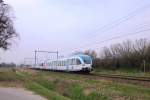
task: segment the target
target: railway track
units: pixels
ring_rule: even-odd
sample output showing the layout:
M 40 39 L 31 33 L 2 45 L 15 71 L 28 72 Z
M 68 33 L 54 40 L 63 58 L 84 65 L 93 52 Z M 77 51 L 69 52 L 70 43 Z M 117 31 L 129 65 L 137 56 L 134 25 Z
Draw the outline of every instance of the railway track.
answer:
M 118 79 L 131 80 L 141 81 L 150 82 L 150 77 L 146 77 L 136 76 L 122 75 L 110 74 L 89 74 L 92 76 L 104 77 L 109 78 Z
M 63 72 L 59 71 L 55 71 L 55 72 L 62 73 L 74 74 L 78 75 L 82 75 L 86 77 L 90 77 L 103 78 L 101 77 L 105 78 L 118 79 L 126 80 L 135 81 L 139 81 L 143 82 L 141 81 L 145 82 L 149 82 L 150 84 L 150 77 L 146 76 L 148 77 L 144 76 L 146 77 L 142 76 L 131 76 L 127 75 L 113 74 L 97 74 L 91 73 L 89 74 L 85 73 L 87 74 L 80 72 L 81 73 L 69 72 L 65 72 L 61 71 Z M 48 71 L 50 71 L 49 69 Z

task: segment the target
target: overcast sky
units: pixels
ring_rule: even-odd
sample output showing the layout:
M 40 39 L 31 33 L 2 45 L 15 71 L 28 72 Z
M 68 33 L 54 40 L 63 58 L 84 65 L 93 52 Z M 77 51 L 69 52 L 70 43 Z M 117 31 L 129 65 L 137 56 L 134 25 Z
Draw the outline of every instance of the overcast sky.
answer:
M 3 0 L 12 6 L 15 17 L 14 23 L 17 31 L 20 35 L 20 39 L 16 40 L 13 45 L 9 51 L 0 51 L 0 62 L 12 62 L 19 63 L 23 62 L 23 58 L 34 58 L 34 50 L 42 50 L 55 51 L 59 51 L 60 55 L 64 55 L 66 56 L 73 52 L 88 49 L 94 49 L 98 51 L 103 47 L 115 43 L 121 42 L 127 39 L 131 39 L 134 40 L 140 38 L 145 38 L 150 39 L 150 31 L 145 31 L 150 29 L 150 0 Z M 117 36 L 123 36 L 117 39 L 106 41 L 110 39 Z M 135 33 L 140 31 L 144 31 L 143 32 L 136 34 Z

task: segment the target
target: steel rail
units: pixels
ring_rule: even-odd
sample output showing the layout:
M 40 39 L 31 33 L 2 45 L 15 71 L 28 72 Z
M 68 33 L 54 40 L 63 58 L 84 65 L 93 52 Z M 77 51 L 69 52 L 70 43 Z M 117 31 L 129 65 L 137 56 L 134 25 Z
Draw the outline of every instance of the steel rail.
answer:
M 133 80 L 142 81 L 146 81 L 150 82 L 150 77 L 146 77 L 142 76 L 143 77 L 139 76 L 134 76 L 124 75 L 110 74 L 89 74 L 92 76 L 104 77 L 111 78 L 115 78 L 122 79 Z

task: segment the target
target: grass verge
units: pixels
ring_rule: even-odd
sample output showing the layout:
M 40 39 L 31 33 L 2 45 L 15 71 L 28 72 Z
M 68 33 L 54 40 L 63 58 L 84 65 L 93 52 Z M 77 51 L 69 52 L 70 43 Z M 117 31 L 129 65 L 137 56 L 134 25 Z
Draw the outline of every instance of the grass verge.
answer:
M 99 80 L 89 79 L 73 74 L 62 73 L 43 71 L 23 70 L 19 70 L 15 71 L 11 70 L 6 70 L 8 71 L 1 71 L 0 74 L 0 86 L 3 86 L 5 83 L 5 86 L 12 86 L 14 85 L 8 85 L 12 83 L 16 84 L 13 86 L 15 86 L 19 85 L 40 95 L 48 99 L 49 100 L 150 100 L 150 88 L 146 88 L 142 86 L 140 86 L 129 84 L 122 84 L 110 81 L 104 80 Z

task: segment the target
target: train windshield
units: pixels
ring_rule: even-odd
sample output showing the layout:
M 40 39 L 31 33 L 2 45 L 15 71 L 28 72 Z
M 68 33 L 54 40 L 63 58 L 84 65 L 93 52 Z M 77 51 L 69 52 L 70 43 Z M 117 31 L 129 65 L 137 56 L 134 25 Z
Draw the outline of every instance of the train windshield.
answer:
M 87 64 L 91 64 L 92 62 L 92 61 L 91 57 L 87 56 L 80 56 L 86 65 Z

